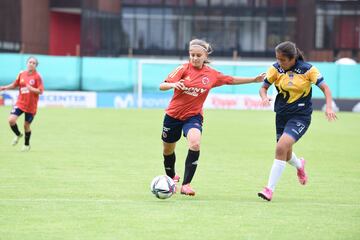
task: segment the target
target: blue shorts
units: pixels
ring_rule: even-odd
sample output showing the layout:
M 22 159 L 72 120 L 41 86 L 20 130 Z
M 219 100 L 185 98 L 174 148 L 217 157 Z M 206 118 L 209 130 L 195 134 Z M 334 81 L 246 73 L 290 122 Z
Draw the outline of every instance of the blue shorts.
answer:
M 19 116 L 23 114 L 21 113 L 25 113 L 25 121 L 29 123 L 31 123 L 32 122 L 34 118 L 34 114 L 28 113 L 23 111 L 19 108 L 16 106 L 14 106 L 11 112 L 12 116 L 13 115 Z
M 165 115 L 163 124 L 162 139 L 164 142 L 171 143 L 177 142 L 181 137 L 181 133 L 183 130 L 183 134 L 185 138 L 186 137 L 188 133 L 188 132 L 191 128 L 195 128 L 200 130 L 202 133 L 202 127 L 203 117 L 199 114 L 191 117 L 183 121 L 173 118 L 166 114 Z
M 277 113 L 276 118 L 276 129 L 277 141 L 279 140 L 283 133 L 285 133 L 291 136 L 295 141 L 295 142 L 299 140 L 305 133 L 310 125 L 311 121 L 311 116 L 297 115 L 278 115 Z

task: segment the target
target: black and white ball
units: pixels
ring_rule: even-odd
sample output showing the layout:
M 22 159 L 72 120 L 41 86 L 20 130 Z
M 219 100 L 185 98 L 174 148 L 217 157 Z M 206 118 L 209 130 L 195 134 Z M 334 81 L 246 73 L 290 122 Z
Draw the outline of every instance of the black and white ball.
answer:
M 152 181 L 150 187 L 151 191 L 157 198 L 162 199 L 166 199 L 172 196 L 176 191 L 176 185 L 174 181 L 169 177 L 165 175 L 160 175 L 162 176 L 156 176 Z

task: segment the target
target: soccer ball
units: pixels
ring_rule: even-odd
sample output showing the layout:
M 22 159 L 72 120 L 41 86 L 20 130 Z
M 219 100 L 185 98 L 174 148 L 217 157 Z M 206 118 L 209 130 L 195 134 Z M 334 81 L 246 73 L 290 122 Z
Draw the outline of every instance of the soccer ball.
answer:
M 176 189 L 176 185 L 174 181 L 169 177 L 165 175 L 160 175 L 162 176 L 156 176 L 152 181 L 150 187 L 151 191 L 157 198 L 162 199 L 166 199 L 170 197 L 175 193 Z

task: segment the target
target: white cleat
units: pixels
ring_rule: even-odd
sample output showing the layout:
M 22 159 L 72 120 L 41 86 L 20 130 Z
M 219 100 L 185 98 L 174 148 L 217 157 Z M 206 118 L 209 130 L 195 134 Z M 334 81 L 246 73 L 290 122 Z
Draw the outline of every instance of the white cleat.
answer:
M 30 151 L 30 147 L 31 149 L 30 145 L 24 145 L 21 150 L 22 152 L 26 152 Z
M 23 134 L 18 135 L 20 136 L 15 136 L 12 142 L 12 146 L 13 146 L 17 145 L 19 141 L 23 136 Z

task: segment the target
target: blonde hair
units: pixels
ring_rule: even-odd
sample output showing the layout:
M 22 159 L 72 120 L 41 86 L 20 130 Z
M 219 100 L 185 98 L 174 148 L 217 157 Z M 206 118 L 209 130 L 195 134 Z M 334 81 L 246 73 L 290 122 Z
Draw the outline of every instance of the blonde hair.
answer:
M 204 40 L 198 39 L 194 39 L 189 42 L 189 49 L 190 51 L 191 47 L 198 47 L 202 48 L 209 56 L 213 51 L 213 50 L 210 44 Z M 204 63 L 210 63 L 210 61 L 209 60 L 205 60 Z
M 36 63 L 36 67 L 37 67 L 39 63 L 37 58 L 34 56 L 29 56 L 27 60 L 26 59 L 26 63 L 28 63 L 30 59 L 34 59 Z

